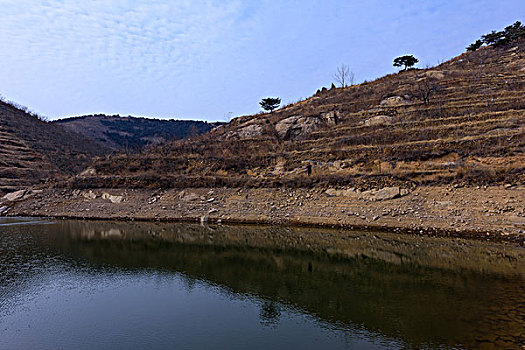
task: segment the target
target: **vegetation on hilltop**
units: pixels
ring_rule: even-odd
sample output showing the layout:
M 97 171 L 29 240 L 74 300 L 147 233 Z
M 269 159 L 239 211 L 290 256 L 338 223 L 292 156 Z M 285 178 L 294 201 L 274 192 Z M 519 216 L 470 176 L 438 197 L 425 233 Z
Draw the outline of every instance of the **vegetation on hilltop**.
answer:
M 102 114 L 91 115 L 61 119 L 53 122 L 73 131 L 79 133 L 112 150 L 124 150 L 128 152 L 135 152 L 139 151 L 146 146 L 199 135 L 205 133 L 222 124 L 218 122 L 214 123 L 210 123 L 202 121 L 184 120 L 168 120 L 148 118 L 132 117 L 123 117 L 116 115 L 111 116 Z
M 493 31 L 490 33 L 484 35 L 474 43 L 467 47 L 467 51 L 474 51 L 478 49 L 484 45 L 484 44 L 488 45 L 501 46 L 510 43 L 519 39 L 525 39 L 525 27 L 520 21 L 516 21 L 513 25 L 506 26 L 504 30 L 500 31 Z

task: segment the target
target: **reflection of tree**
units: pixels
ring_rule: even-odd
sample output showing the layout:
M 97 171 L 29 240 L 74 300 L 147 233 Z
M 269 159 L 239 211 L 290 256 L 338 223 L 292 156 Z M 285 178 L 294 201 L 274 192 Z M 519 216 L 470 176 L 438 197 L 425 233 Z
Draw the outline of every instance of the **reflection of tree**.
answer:
M 260 316 L 259 314 L 261 324 L 270 326 L 274 326 L 278 324 L 280 320 L 281 312 L 280 308 L 278 304 L 272 301 L 264 301 L 261 305 Z

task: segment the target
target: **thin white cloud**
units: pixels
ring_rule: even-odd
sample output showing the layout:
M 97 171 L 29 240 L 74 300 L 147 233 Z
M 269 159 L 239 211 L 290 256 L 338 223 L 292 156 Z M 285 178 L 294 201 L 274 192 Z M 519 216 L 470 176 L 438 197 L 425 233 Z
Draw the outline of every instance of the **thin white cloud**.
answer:
M 285 102 L 307 96 L 319 87 L 330 83 L 334 67 L 343 62 L 350 64 L 359 80 L 370 79 L 391 71 L 391 58 L 398 53 L 413 52 L 421 56 L 421 62 L 431 62 L 458 54 L 469 41 L 491 29 L 497 29 L 517 19 L 515 13 L 525 13 L 525 3 L 517 0 L 503 0 L 496 3 L 488 0 L 428 1 L 411 1 L 399 3 L 383 0 L 372 0 L 365 2 L 329 0 L 286 0 L 280 1 L 258 0 L 165 0 L 0 0 L 0 94 L 17 101 L 52 117 L 95 112 L 218 119 L 231 110 L 237 114 L 257 111 L 257 100 L 264 95 L 280 95 Z

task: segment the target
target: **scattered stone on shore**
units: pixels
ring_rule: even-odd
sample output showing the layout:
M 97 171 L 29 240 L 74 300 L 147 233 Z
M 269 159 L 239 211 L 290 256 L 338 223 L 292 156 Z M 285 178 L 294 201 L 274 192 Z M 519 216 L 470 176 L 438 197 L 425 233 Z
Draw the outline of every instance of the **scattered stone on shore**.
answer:
M 10 201 L 15 201 L 23 198 L 26 193 L 26 190 L 20 190 L 10 193 L 9 193 L 2 197 L 3 200 Z
M 355 197 L 359 194 L 358 193 L 355 189 L 349 189 L 337 190 L 332 188 L 325 190 L 325 194 L 329 196 L 340 197 Z
M 404 196 L 410 193 L 410 191 L 406 189 L 401 189 L 398 187 L 387 187 L 377 190 L 365 191 L 361 193 L 360 198 L 365 200 L 372 201 L 378 201 L 394 199 L 400 197 Z
M 112 203 L 120 203 L 124 200 L 123 196 L 119 195 L 112 195 L 108 193 L 103 193 L 102 196 L 103 199 L 107 199 L 108 200 Z
M 99 189 L 81 192 L 75 199 L 74 192 L 61 189 L 49 189 L 39 196 L 29 189 L 20 201 L 0 203 L 0 207 L 9 205 L 9 215 L 57 216 L 111 218 L 137 218 L 154 220 L 160 217 L 176 220 L 185 218 L 205 223 L 213 217 L 213 221 L 220 218 L 224 221 L 233 220 L 237 222 L 292 223 L 342 226 L 347 227 L 369 225 L 376 227 L 425 229 L 429 227 L 451 231 L 509 232 L 510 236 L 504 240 L 517 240 L 516 236 L 521 234 L 525 227 L 525 208 L 522 201 L 524 189 L 518 186 L 507 190 L 501 186 L 483 190 L 475 188 L 460 188 L 452 190 L 452 186 L 443 187 L 419 187 L 407 198 L 399 198 L 411 192 L 399 187 L 391 187 L 360 192 L 356 187 L 335 188 L 289 189 L 266 189 L 188 188 L 183 191 L 174 189 L 162 192 L 150 190 L 141 190 L 118 192 L 114 189 Z M 122 195 L 122 201 L 109 206 L 103 204 L 102 199 L 109 201 L 118 195 Z M 153 198 L 156 205 L 143 205 Z M 101 202 L 85 200 L 98 197 Z M 445 196 L 451 189 L 450 196 Z

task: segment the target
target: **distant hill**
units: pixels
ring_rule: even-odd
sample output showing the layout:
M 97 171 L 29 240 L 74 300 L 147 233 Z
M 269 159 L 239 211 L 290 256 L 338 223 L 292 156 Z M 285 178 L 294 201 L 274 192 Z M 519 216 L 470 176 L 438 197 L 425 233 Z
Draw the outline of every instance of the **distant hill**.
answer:
M 137 151 L 145 146 L 199 135 L 205 133 L 223 123 L 210 123 L 202 121 L 180 120 L 168 120 L 144 118 L 128 116 L 129 117 L 123 117 L 116 115 L 111 115 L 97 114 L 56 120 L 52 123 L 62 126 L 68 130 L 81 134 L 106 148 L 114 150 Z
M 43 121 L 38 116 L 28 112 L 26 108 L 9 102 L 0 101 L 0 195 L 12 191 L 33 185 L 46 179 L 79 173 L 87 167 L 94 157 L 106 155 L 120 150 L 136 152 L 145 146 L 202 134 L 221 124 L 198 121 L 181 121 L 100 115 L 76 117 L 50 122 Z
M 91 160 L 94 156 L 98 156 L 108 153 L 110 150 L 97 144 L 89 139 L 79 134 L 69 131 L 58 124 L 42 121 L 35 115 L 29 113 L 18 107 L 0 100 L 0 194 L 22 188 L 36 183 L 47 178 L 59 175 L 73 174 L 82 170 Z

